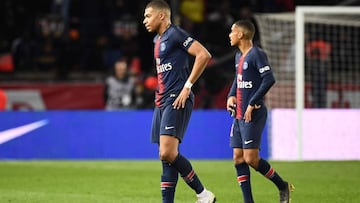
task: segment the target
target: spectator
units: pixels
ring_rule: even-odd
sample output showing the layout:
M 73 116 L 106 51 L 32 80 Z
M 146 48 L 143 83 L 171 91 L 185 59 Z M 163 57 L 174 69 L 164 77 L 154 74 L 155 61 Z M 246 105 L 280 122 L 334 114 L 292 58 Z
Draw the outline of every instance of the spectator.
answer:
M 106 111 L 107 110 L 130 109 L 138 107 L 141 103 L 141 99 L 139 90 L 137 87 L 136 79 L 129 74 L 128 65 L 127 61 L 125 59 L 121 59 L 115 63 L 114 68 L 114 75 L 109 76 L 106 80 L 105 84 L 104 97 Z
M 330 67 L 330 62 L 331 44 L 323 39 L 318 39 L 310 41 L 306 44 L 306 68 L 310 71 L 311 83 L 311 91 L 313 104 L 312 108 L 325 108 L 327 104 L 326 96 L 327 88 L 327 73 Z
M 26 70 L 30 70 L 32 71 L 35 67 L 35 55 L 34 51 L 37 47 L 36 43 L 32 36 L 30 31 L 25 31 L 22 35 L 14 39 L 12 43 L 12 50 L 11 50 L 13 57 L 15 69 L 17 71 Z

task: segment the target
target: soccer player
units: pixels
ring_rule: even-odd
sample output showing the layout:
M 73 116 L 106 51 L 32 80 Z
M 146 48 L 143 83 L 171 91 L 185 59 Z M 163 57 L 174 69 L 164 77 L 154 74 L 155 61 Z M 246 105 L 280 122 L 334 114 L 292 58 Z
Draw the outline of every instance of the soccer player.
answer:
M 233 157 L 237 175 L 237 180 L 241 189 L 245 203 L 253 203 L 254 201 L 252 194 L 250 178 L 250 166 L 273 182 L 280 191 L 280 203 L 288 203 L 290 200 L 290 191 L 293 190 L 293 185 L 283 180 L 270 164 L 259 156 L 260 145 L 261 141 L 261 135 L 265 125 L 267 117 L 267 108 L 265 107 L 263 99 L 265 95 L 275 82 L 271 67 L 263 50 L 253 44 L 252 40 L 255 33 L 255 26 L 249 21 L 245 20 L 241 20 L 233 23 L 229 36 L 231 45 L 239 49 L 235 56 L 235 67 L 236 71 L 234 80 L 229 92 L 227 102 L 227 110 L 233 113 L 234 119 L 231 127 L 230 140 L 230 145 L 233 149 Z
M 170 203 L 174 202 L 175 189 L 177 184 L 179 173 L 184 180 L 197 194 L 197 203 L 212 203 L 216 200 L 214 194 L 206 189 L 195 172 L 189 160 L 179 153 L 179 145 L 182 140 L 190 118 L 194 102 L 194 95 L 191 90 L 192 85 L 199 78 L 211 57 L 206 48 L 182 29 L 176 26 L 171 23 L 171 10 L 169 5 L 163 0 L 153 0 L 146 5 L 144 13 L 144 18 L 143 23 L 148 31 L 157 33 L 154 39 L 154 56 L 156 64 L 158 83 L 158 88 L 155 93 L 155 105 L 152 123 L 152 142 L 158 144 L 159 148 L 159 157 L 162 162 L 161 189 L 163 203 Z M 195 59 L 192 69 L 189 68 L 188 59 L 189 55 L 193 55 Z

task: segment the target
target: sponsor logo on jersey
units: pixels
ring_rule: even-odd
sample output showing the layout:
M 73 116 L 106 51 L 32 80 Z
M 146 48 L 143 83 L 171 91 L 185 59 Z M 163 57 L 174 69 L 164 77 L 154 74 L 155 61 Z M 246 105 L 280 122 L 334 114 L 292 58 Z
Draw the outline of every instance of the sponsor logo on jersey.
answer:
M 172 70 L 172 66 L 170 62 L 169 63 L 161 64 L 157 65 L 157 73 L 161 73 Z
M 237 74 L 237 88 L 244 89 L 249 89 L 253 87 L 252 82 L 253 81 L 243 81 L 243 76 L 241 74 Z
M 265 66 L 259 69 L 260 74 L 261 73 L 263 73 L 270 70 L 270 67 L 269 66 Z
M 187 47 L 190 42 L 193 41 L 193 38 L 189 37 L 183 42 L 183 46 L 186 47 Z
M 169 63 L 161 64 L 161 62 L 160 58 L 156 58 L 155 61 L 156 59 L 156 63 L 157 73 L 162 73 L 168 71 L 170 71 L 172 69 L 172 65 L 169 61 Z

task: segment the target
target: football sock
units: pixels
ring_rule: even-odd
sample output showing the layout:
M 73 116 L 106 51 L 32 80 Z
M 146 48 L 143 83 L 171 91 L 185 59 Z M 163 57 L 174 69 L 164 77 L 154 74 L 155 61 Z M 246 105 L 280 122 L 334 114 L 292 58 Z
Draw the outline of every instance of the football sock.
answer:
M 282 179 L 271 166 L 266 160 L 262 159 L 260 159 L 258 166 L 258 167 L 257 171 L 261 173 L 263 175 L 269 179 L 277 186 L 279 190 L 282 190 L 286 188 L 287 186 L 283 180 Z
M 252 194 L 250 178 L 250 171 L 249 167 L 246 163 L 242 163 L 240 164 L 235 164 L 235 166 L 237 174 L 237 180 L 242 191 L 244 200 L 245 203 L 252 203 L 254 202 Z
M 172 165 L 165 161 L 162 161 L 162 173 L 160 187 L 161 187 L 162 199 L 162 203 L 174 203 L 175 191 L 176 186 L 178 179 L 178 171 Z
M 184 180 L 196 193 L 197 194 L 201 193 L 204 189 L 204 187 L 200 181 L 198 177 L 192 167 L 191 163 L 184 157 L 179 153 L 178 155 L 173 162 L 172 165 L 177 169 L 181 176 Z

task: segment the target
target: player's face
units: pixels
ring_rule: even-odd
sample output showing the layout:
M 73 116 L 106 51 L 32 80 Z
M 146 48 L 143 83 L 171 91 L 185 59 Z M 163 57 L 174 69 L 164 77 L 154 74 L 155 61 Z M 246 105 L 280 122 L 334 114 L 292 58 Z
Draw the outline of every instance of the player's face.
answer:
M 229 34 L 230 44 L 231 46 L 235 46 L 239 45 L 240 41 L 240 37 L 241 35 L 240 30 L 234 23 L 231 28 L 231 32 Z
M 149 32 L 156 32 L 158 29 L 161 21 L 160 20 L 159 12 L 155 10 L 151 7 L 147 8 L 146 8 L 144 12 L 144 18 L 143 23 L 148 31 Z

